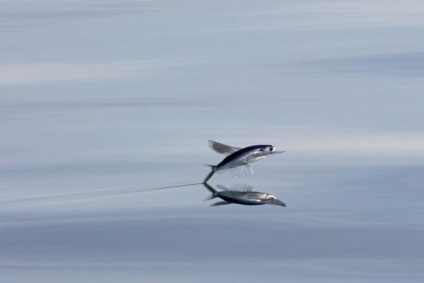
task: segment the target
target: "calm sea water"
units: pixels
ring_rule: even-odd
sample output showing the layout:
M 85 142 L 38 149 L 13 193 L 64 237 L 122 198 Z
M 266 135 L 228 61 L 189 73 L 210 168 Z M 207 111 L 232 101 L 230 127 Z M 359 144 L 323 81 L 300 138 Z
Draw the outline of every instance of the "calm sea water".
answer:
M 423 184 L 424 156 L 423 106 L 424 74 L 423 6 L 420 1 L 366 1 L 208 1 L 0 1 L 0 129 L 3 134 L 0 143 L 0 279 L 5 282 L 213 282 L 255 281 L 280 282 L 422 282 L 424 258 Z M 271 193 L 287 204 L 286 208 L 271 206 L 248 207 L 235 205 L 210 208 L 209 193 L 202 185 L 147 191 L 154 188 L 202 182 L 209 170 L 202 164 L 217 164 L 224 158 L 207 148 L 208 138 L 238 147 L 256 144 L 272 144 L 287 152 L 253 164 L 255 174 L 239 179 L 228 174 L 216 175 L 209 181 L 211 185 L 251 185 L 256 190 Z

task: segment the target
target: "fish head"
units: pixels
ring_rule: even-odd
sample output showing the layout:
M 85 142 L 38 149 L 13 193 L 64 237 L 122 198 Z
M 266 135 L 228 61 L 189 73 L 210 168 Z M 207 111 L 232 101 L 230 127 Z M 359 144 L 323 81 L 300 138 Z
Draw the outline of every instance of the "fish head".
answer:
M 259 156 L 265 156 L 273 152 L 275 148 L 275 146 L 269 145 L 258 145 L 256 146 L 252 146 L 253 148 L 251 153 L 255 154 Z
M 265 145 L 262 149 L 262 153 L 263 151 L 264 155 L 267 155 L 279 153 L 283 153 L 285 151 L 276 151 L 275 149 L 276 147 L 272 145 Z
M 255 146 L 252 146 L 250 150 L 249 155 L 247 158 L 246 162 L 249 163 L 257 161 L 261 159 L 263 159 L 267 156 L 276 153 L 280 153 L 275 151 L 275 146 L 271 145 L 259 145 Z
M 267 152 L 273 152 L 275 148 L 275 146 L 271 145 L 264 145 L 260 150 L 260 151 Z
M 267 194 L 265 198 L 265 201 L 269 204 L 281 206 L 287 207 L 286 206 L 282 201 L 278 199 L 274 196 L 270 194 Z

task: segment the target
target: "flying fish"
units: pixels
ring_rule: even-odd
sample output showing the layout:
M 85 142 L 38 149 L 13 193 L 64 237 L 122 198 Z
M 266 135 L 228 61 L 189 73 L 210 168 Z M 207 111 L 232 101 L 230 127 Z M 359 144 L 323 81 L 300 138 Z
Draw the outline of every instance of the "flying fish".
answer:
M 250 146 L 243 148 L 234 147 L 230 146 L 210 140 L 209 141 L 209 146 L 215 151 L 221 154 L 228 155 L 217 165 L 206 165 L 211 167 L 211 172 L 208 174 L 203 183 L 205 183 L 212 177 L 215 172 L 224 171 L 229 171 L 235 175 L 248 175 L 253 173 L 253 170 L 249 164 L 258 160 L 263 159 L 267 156 L 273 154 L 282 153 L 285 151 L 275 151 L 275 146 L 271 145 L 256 145 Z

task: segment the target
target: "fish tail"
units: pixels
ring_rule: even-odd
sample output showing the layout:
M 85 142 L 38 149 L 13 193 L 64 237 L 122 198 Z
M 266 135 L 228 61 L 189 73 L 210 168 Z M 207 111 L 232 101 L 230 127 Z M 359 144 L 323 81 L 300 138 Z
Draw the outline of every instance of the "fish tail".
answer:
M 206 166 L 210 168 L 211 168 L 212 171 L 215 172 L 217 171 L 217 166 L 208 164 L 203 164 Z
M 212 171 L 210 172 L 209 173 L 205 178 L 203 182 L 203 184 L 207 184 L 206 183 L 214 174 L 215 173 L 214 170 L 210 170 Z
M 211 168 L 211 172 L 209 172 L 209 173 L 204 180 L 203 183 L 204 184 L 212 177 L 217 170 L 217 166 L 213 165 L 205 164 L 204 165 L 209 167 Z
M 216 198 L 218 196 L 218 192 L 211 186 L 205 182 L 205 183 L 202 184 L 211 192 L 211 195 L 205 199 L 206 200 L 204 201 L 209 200 Z
M 211 193 L 209 197 L 208 195 L 208 197 L 203 200 L 206 201 L 213 199 L 217 197 L 214 193 Z

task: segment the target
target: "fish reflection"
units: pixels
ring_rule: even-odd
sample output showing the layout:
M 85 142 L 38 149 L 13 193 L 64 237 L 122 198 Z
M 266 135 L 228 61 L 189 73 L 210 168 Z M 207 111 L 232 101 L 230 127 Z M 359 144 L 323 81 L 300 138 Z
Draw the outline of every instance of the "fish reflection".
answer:
M 269 204 L 287 207 L 283 202 L 272 195 L 267 193 L 261 192 L 252 191 L 253 187 L 251 186 L 244 185 L 237 189 L 229 189 L 221 185 L 216 185 L 222 191 L 216 191 L 213 187 L 206 183 L 202 184 L 211 192 L 211 196 L 205 200 L 213 199 L 217 197 L 224 200 L 213 204 L 211 206 L 227 205 L 232 203 L 244 205 L 260 205 Z
M 267 156 L 273 154 L 282 153 L 285 151 L 275 151 L 275 146 L 271 145 L 255 145 L 243 148 L 239 148 L 230 146 L 210 140 L 209 141 L 209 146 L 215 151 L 221 154 L 229 155 L 224 159 L 217 165 L 206 165 L 211 167 L 211 172 L 207 176 L 203 182 L 205 183 L 213 176 L 215 172 L 224 171 L 228 170 L 235 175 L 248 175 L 253 173 L 253 170 L 249 164 L 250 163 L 263 159 Z

